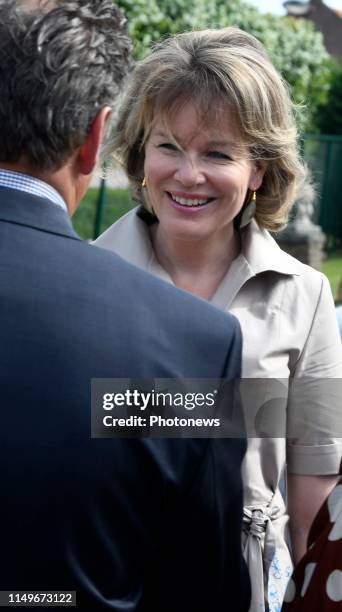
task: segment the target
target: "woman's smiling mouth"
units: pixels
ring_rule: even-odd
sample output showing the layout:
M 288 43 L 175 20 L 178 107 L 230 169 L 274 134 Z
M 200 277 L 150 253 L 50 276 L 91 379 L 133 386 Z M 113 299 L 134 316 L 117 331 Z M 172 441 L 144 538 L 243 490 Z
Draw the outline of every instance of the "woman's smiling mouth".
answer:
M 177 204 L 180 206 L 188 208 L 197 208 L 205 206 L 215 199 L 215 198 L 198 195 L 194 195 L 185 197 L 170 192 L 166 192 L 167 194 L 175 204 Z

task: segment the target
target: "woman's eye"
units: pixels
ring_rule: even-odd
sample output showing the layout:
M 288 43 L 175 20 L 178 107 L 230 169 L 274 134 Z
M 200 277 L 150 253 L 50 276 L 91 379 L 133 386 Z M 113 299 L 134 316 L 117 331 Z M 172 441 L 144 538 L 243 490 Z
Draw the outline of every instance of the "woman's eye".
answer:
M 219 151 L 210 151 L 207 153 L 208 157 L 209 157 L 220 160 L 231 160 L 231 157 L 224 153 Z
M 167 142 L 163 143 L 160 143 L 158 146 L 158 148 L 161 148 L 166 149 L 172 151 L 177 151 L 177 147 L 172 143 Z

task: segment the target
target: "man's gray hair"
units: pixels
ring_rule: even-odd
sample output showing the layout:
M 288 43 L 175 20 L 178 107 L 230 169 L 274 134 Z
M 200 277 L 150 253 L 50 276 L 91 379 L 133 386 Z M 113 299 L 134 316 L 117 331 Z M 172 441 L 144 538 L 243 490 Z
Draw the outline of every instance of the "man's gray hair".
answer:
M 51 2 L 20 2 L 13 0 L 0 0 L 0 122 L 1 130 L 0 161 L 11 163 L 24 159 L 31 167 L 45 171 L 60 168 L 76 148 L 82 144 L 98 111 L 106 105 L 113 106 L 129 66 L 130 41 L 127 35 L 125 18 L 111 0 L 66 0 Z

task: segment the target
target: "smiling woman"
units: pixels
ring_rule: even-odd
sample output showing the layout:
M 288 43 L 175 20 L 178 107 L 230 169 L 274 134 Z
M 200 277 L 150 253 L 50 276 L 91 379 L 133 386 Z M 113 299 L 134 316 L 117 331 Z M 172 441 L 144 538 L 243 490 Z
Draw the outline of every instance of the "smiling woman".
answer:
M 152 239 L 161 264 L 170 251 L 177 250 L 178 254 L 190 249 L 198 262 L 206 260 L 205 252 L 216 250 L 221 246 L 222 253 L 220 257 L 222 279 L 231 262 L 238 255 L 239 245 L 234 227 L 234 220 L 240 212 L 246 199 L 247 193 L 252 193 L 260 187 L 264 171 L 263 165 L 249 159 L 247 149 L 243 152 L 233 144 L 241 141 L 232 113 L 223 109 L 213 122 L 203 123 L 200 107 L 192 102 L 186 102 L 169 116 L 166 126 L 163 117 L 157 115 L 146 143 L 144 170 L 148 205 L 160 222 L 152 231 Z M 197 294 L 209 299 L 216 290 L 216 281 L 210 274 L 206 283 L 202 283 Z M 181 278 L 177 286 L 182 286 Z
M 299 157 L 293 108 L 287 88 L 271 63 L 262 45 L 252 36 L 235 28 L 181 34 L 162 41 L 135 69 L 119 116 L 116 135 L 110 149 L 121 159 L 140 207 L 125 215 L 96 241 L 99 246 L 113 250 L 132 263 L 234 314 L 240 320 L 243 336 L 243 378 L 252 379 L 248 387 L 254 413 L 261 407 L 279 406 L 279 394 L 272 398 L 270 379 L 281 379 L 281 392 L 290 379 L 308 377 L 322 378 L 342 377 L 342 351 L 329 285 L 324 277 L 281 251 L 269 233 L 284 225 L 305 176 L 305 170 Z M 318 398 L 317 391 L 307 398 L 311 418 L 301 432 L 295 430 L 293 418 L 302 408 L 299 397 L 285 398 L 281 408 L 294 435 L 290 441 L 268 436 L 250 439 L 243 470 L 244 486 L 244 528 L 242 536 L 244 555 L 250 570 L 252 589 L 251 612 L 278 612 L 292 567 L 287 526 L 289 509 L 293 551 L 295 560 L 304 552 L 307 534 L 312 518 L 335 479 L 341 458 L 341 446 L 335 437 L 329 399 Z M 286 467 L 288 476 L 288 506 L 279 489 Z M 320 431 L 322 424 L 321 411 L 325 408 L 324 437 Z M 306 502 L 308 490 L 311 498 L 310 508 Z

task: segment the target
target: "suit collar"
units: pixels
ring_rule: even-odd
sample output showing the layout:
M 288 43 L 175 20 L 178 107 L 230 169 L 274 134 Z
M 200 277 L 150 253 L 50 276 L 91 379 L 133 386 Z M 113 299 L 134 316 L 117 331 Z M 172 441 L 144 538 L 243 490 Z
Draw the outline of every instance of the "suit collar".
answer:
M 58 234 L 72 239 L 81 240 L 72 227 L 71 221 L 67 213 L 60 207 L 50 202 L 50 200 L 21 191 L 10 188 L 0 187 L 0 222 L 7 222 L 25 226 L 49 233 Z

